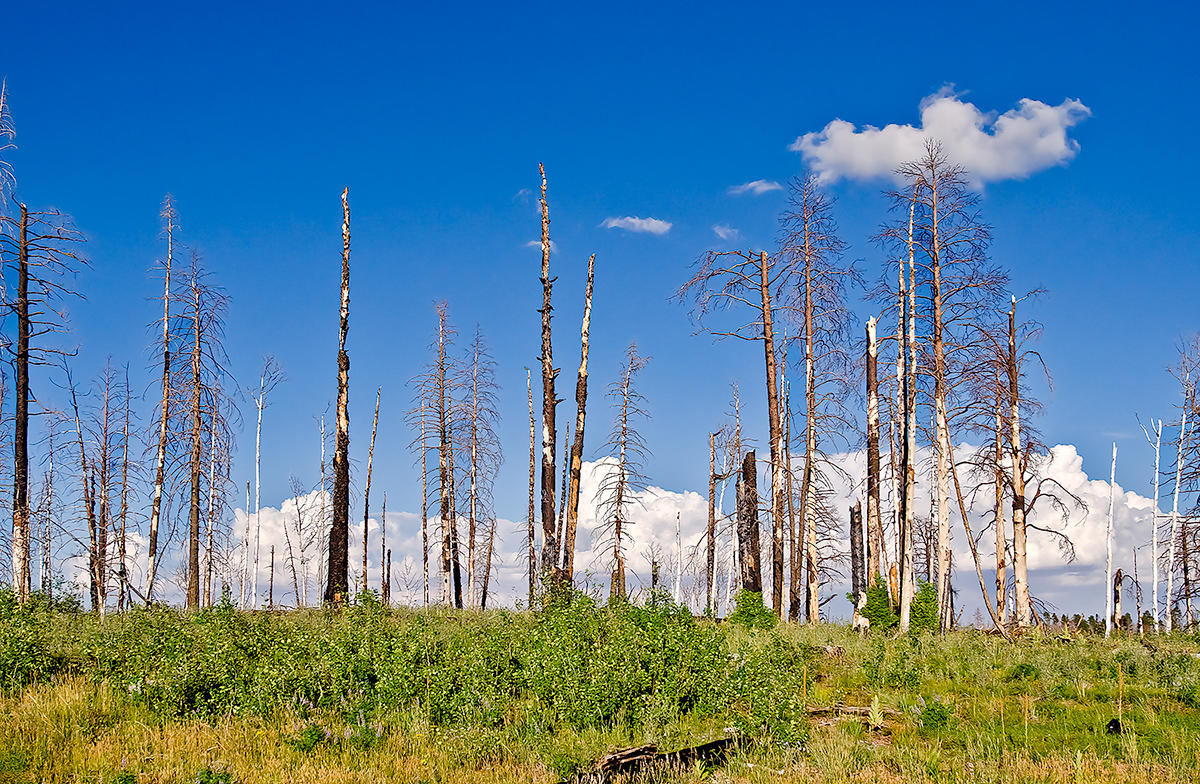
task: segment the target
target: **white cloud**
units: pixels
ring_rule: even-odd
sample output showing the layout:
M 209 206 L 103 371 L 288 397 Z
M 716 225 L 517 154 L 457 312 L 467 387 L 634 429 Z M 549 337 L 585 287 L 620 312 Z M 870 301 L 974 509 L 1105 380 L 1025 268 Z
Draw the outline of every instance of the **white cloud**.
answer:
M 628 216 L 624 217 L 609 217 L 600 225 L 604 228 L 617 228 L 636 233 L 646 233 L 656 235 L 665 235 L 672 227 L 673 223 L 655 218 L 643 218 Z
M 797 138 L 788 149 L 799 152 L 824 183 L 845 179 L 861 180 L 891 177 L 899 164 L 919 157 L 926 139 L 938 140 L 952 160 L 966 168 L 978 188 L 988 182 L 1024 178 L 1049 167 L 1067 164 L 1079 150 L 1078 142 L 1068 137 L 1068 130 L 1089 116 L 1092 111 L 1078 100 L 1068 99 L 1055 106 L 1023 97 L 1014 108 L 1002 114 L 982 111 L 973 104 L 962 100 L 948 87 L 920 101 L 920 126 L 891 124 L 881 128 L 865 124 L 860 131 L 854 124 L 837 118 L 820 131 L 807 133 Z
M 782 190 L 783 186 L 779 182 L 760 179 L 729 187 L 727 192 L 732 195 L 742 195 L 748 193 L 755 196 L 772 191 Z
M 739 230 L 726 224 L 714 224 L 712 227 L 713 232 L 722 240 L 736 239 L 740 234 Z
M 524 247 L 529 248 L 541 249 L 541 240 L 532 240 L 524 243 Z M 550 248 L 552 253 L 558 253 L 558 247 L 555 240 L 551 239 L 550 242 Z

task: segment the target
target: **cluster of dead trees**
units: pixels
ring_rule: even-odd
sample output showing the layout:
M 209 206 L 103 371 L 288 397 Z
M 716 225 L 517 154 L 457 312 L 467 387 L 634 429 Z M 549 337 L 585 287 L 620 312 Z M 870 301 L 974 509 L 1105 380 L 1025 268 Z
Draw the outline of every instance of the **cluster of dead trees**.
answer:
M 709 523 L 706 534 L 705 581 L 707 607 L 719 609 L 719 541 L 728 530 L 725 564 L 729 584 L 736 571 L 745 590 L 758 591 L 768 568 L 771 606 L 778 616 L 816 623 L 845 562 L 838 545 L 849 520 L 850 575 L 858 610 L 872 581 L 886 585 L 903 628 L 907 628 L 918 577 L 936 587 L 940 625 L 946 630 L 956 621 L 951 543 L 957 514 L 987 611 L 998 627 L 1035 623 L 1035 598 L 1029 583 L 1027 548 L 1031 528 L 1046 533 L 1071 558 L 1071 544 L 1060 526 L 1030 522 L 1036 508 L 1049 510 L 1037 519 L 1063 521 L 1083 503 L 1044 472 L 1049 454 L 1028 420 L 1038 407 L 1030 392 L 1041 359 L 1029 346 L 1039 327 L 1020 318 L 1007 273 L 988 259 L 990 233 L 964 171 L 931 142 L 920 159 L 903 164 L 896 172 L 900 186 L 886 194 L 893 211 L 875 238 L 888 255 L 884 271 L 867 292 L 880 311 L 867 321 L 864 338 L 858 338 L 847 297 L 863 277 L 846 257 L 833 215 L 833 203 L 812 175 L 792 181 L 790 203 L 780 219 L 780 242 L 776 251 L 709 251 L 677 296 L 691 303 L 699 326 L 714 336 L 762 343 L 767 411 L 766 490 L 761 505 L 756 492 L 756 453 L 748 449 L 736 396 L 732 422 L 710 435 Z M 829 458 L 835 449 L 866 444 L 864 475 L 850 478 L 866 497 L 852 511 L 831 508 L 832 483 L 845 470 Z M 986 490 L 995 499 L 989 524 L 995 538 L 995 586 L 985 585 L 983 561 L 968 511 L 975 497 Z M 724 484 L 734 477 L 738 504 L 732 517 L 723 513 Z M 760 566 L 759 513 L 768 518 L 767 563 Z M 983 436 L 989 447 L 974 449 L 955 446 Z M 789 376 L 793 366 L 800 385 L 794 397 Z

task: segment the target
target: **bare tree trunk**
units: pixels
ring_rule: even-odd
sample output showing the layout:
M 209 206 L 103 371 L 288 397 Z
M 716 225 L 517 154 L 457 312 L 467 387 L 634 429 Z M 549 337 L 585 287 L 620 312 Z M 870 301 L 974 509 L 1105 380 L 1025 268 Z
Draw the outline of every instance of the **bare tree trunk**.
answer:
M 1024 462 L 1020 429 L 1020 411 L 1019 370 L 1016 347 L 1015 312 L 1016 300 L 1014 295 L 1009 313 L 1009 332 L 1007 369 L 1009 386 L 1010 408 L 1010 453 L 1013 496 L 1012 504 L 1016 619 L 1019 626 L 1028 627 L 1032 622 L 1032 607 L 1028 582 L 1026 531 L 1025 519 L 1026 511 L 1024 471 Z
M 429 606 L 429 553 L 428 530 L 428 480 L 427 457 L 427 427 L 426 413 L 422 410 L 421 417 L 421 530 L 423 578 L 423 606 Z M 427 401 L 423 398 L 426 393 L 422 392 L 421 405 L 423 409 L 427 406 Z
M 880 493 L 880 429 L 878 399 L 876 320 L 872 318 L 867 321 L 867 354 L 866 373 L 867 395 L 867 513 L 868 549 L 866 583 L 882 574 L 881 565 L 886 562 L 881 516 Z
M 867 571 L 861 502 L 857 498 L 854 505 L 850 510 L 850 518 L 851 577 L 852 611 L 855 629 L 858 627 L 859 612 L 865 605 L 867 585 Z
M 266 384 L 266 369 L 260 378 L 260 389 L 256 400 L 255 472 L 254 483 L 254 507 L 255 535 L 251 590 L 249 601 L 250 609 L 255 609 L 258 605 L 258 597 L 257 590 L 260 573 L 261 531 L 261 487 L 260 478 L 261 456 L 261 438 L 263 411 L 265 406 Z
M 536 434 L 530 371 L 527 368 L 527 387 L 529 403 L 530 441 L 529 498 L 527 524 L 528 556 L 528 604 L 532 608 L 535 595 L 535 582 L 537 570 L 536 557 L 535 524 L 536 519 L 535 500 L 536 458 Z
M 148 562 L 145 596 L 147 604 L 151 601 L 158 557 L 158 535 L 160 520 L 162 495 L 164 487 L 170 378 L 169 310 L 173 259 L 173 240 L 175 211 L 169 195 L 165 201 L 161 215 L 166 221 L 167 243 L 167 254 L 164 265 L 164 283 L 162 337 L 163 358 L 161 386 L 160 426 L 156 456 L 156 470 L 149 527 Z
M 798 519 L 794 507 L 794 481 L 792 461 L 792 429 L 793 413 L 790 401 L 790 384 L 785 380 L 783 394 L 785 425 L 785 464 L 787 513 L 788 517 L 789 555 L 788 618 L 794 621 L 800 620 L 802 597 L 801 585 L 804 560 L 803 553 L 807 528 L 802 517 Z M 802 516 L 804 511 L 802 502 Z
M 364 495 L 364 516 L 362 540 L 362 577 L 361 584 L 363 593 L 368 589 L 368 544 L 369 502 L 373 462 L 373 453 L 377 429 L 381 390 L 381 386 L 377 391 L 377 397 L 369 447 L 366 481 Z M 381 572 L 383 566 L 381 560 Z
M 29 294 L 29 249 L 28 232 L 29 218 L 27 206 L 22 202 L 20 209 L 18 260 L 18 287 L 16 305 L 18 320 L 17 348 L 14 356 L 16 388 L 16 397 L 14 423 L 14 468 L 12 553 L 13 581 L 20 603 L 27 603 L 31 589 L 30 546 L 30 513 L 28 493 L 29 355 L 30 327 Z
M 1117 452 L 1117 443 L 1113 443 L 1109 499 L 1109 511 L 1106 529 L 1106 586 L 1111 586 L 1112 590 L 1106 595 L 1106 613 L 1105 636 L 1110 637 L 1114 626 L 1114 594 L 1119 603 L 1119 583 L 1113 584 L 1112 553 L 1115 504 L 1115 476 Z
M 381 601 L 386 606 L 390 605 L 390 558 L 386 543 L 386 527 L 387 523 L 386 512 L 386 489 L 383 496 L 380 524 L 381 582 Z
M 553 280 L 550 276 L 550 262 L 549 213 L 546 198 L 546 181 L 544 166 L 539 164 L 541 179 L 541 245 L 542 255 L 541 278 L 543 293 L 541 312 L 541 355 L 543 398 L 542 454 L 541 475 L 541 522 L 543 535 L 542 554 L 542 569 L 548 572 L 554 566 L 557 550 L 555 516 L 555 452 L 557 444 L 555 410 L 558 401 L 555 392 L 555 379 L 558 371 L 553 367 L 551 331 L 551 319 L 552 315 L 551 296 Z
M 769 266 L 767 252 L 761 252 L 759 260 L 761 308 L 763 317 L 762 330 L 764 346 L 765 367 L 772 478 L 772 608 L 778 618 L 782 616 L 783 584 L 783 525 L 785 517 L 784 504 L 784 477 L 783 468 L 784 446 L 777 382 L 776 358 L 774 338 L 773 311 L 769 286 Z M 804 513 L 804 504 L 802 500 L 802 517 Z
M 1153 479 L 1154 492 L 1153 497 L 1151 529 L 1152 567 L 1152 606 L 1154 631 L 1156 635 L 1159 631 L 1160 613 L 1159 603 L 1158 522 L 1159 514 L 1158 510 L 1160 483 L 1160 461 L 1162 426 L 1161 418 L 1157 423 L 1151 420 L 1155 428 L 1154 453 L 1155 453 Z M 1150 437 L 1143 426 L 1148 442 Z
M 347 187 L 342 194 L 343 217 L 342 234 L 343 239 L 338 369 L 337 420 L 334 461 L 333 514 L 329 540 L 329 561 L 324 599 L 326 603 L 339 604 L 346 599 L 348 588 L 349 443 L 348 382 L 350 362 L 345 346 L 349 323 L 350 226 L 349 217 L 348 194 Z
M 210 430 L 209 490 L 206 525 L 205 569 L 203 599 L 203 606 L 212 606 L 211 596 L 213 564 L 213 532 L 215 521 L 215 513 L 217 482 L 216 461 L 217 429 L 214 425 Z M 124 476 L 122 482 L 122 532 L 124 527 Z
M 268 589 L 268 610 L 274 610 L 273 597 L 273 587 L 275 567 L 275 562 L 274 553 L 275 547 L 271 544 L 270 551 L 269 586 Z
M 1007 586 L 1006 559 L 1007 552 L 1006 524 L 1003 500 L 1003 480 L 1001 464 L 1003 456 L 1002 421 L 998 396 L 995 411 L 995 446 L 994 459 L 996 464 L 994 477 L 995 491 L 994 511 L 996 531 L 996 601 L 998 622 L 1005 627 L 1008 623 L 1008 612 L 1006 604 Z
M 737 485 L 737 527 L 741 582 L 742 590 L 758 593 L 762 592 L 759 545 L 758 500 L 755 453 L 751 449 L 743 459 Z
M 588 377 L 588 360 L 591 310 L 594 278 L 595 253 L 589 258 L 581 332 L 581 358 L 575 393 L 577 415 L 570 459 L 568 493 L 563 567 L 567 580 L 573 580 L 574 551 L 578 519 L 579 496 L 584 442 Z
M 74 416 L 76 433 L 79 450 L 81 475 L 85 512 L 89 533 L 89 577 L 92 606 L 103 617 L 104 608 L 100 593 L 100 562 L 102 557 L 99 551 L 98 534 L 94 511 L 94 500 L 89 473 L 89 467 L 84 444 L 81 421 L 75 388 L 68 369 L 68 384 Z
M 1181 418 L 1177 455 L 1175 480 L 1173 490 L 1167 582 L 1167 592 L 1165 614 L 1166 633 L 1170 633 L 1173 627 L 1174 589 L 1174 577 L 1180 519 L 1178 510 L 1184 457 L 1184 448 L 1187 438 L 1189 387 L 1189 382 L 1185 371 L 1184 387 L 1185 401 Z
M 561 549 L 565 540 L 565 512 L 567 496 L 569 492 L 569 454 L 571 439 L 571 426 L 568 422 L 563 440 L 562 461 L 563 470 L 562 470 L 558 513 L 556 519 L 556 542 L 560 550 L 556 551 L 556 569 L 566 561 Z
M 715 559 L 716 487 L 715 448 L 715 434 L 709 433 L 710 449 L 710 467 L 708 487 L 708 517 L 706 533 L 706 611 L 713 613 L 713 590 Z
M 190 490 L 189 519 L 187 607 L 191 609 L 199 608 L 200 594 L 199 555 L 202 439 L 201 398 L 201 308 L 198 291 L 195 295 L 195 318 L 193 326 L 191 419 Z

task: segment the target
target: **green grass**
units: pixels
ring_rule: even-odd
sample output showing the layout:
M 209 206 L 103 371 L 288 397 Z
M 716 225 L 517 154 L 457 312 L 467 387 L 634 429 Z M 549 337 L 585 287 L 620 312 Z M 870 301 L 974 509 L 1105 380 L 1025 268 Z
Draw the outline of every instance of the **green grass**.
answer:
M 970 629 L 943 636 L 860 635 L 842 627 L 718 623 L 696 618 L 659 596 L 646 607 L 622 604 L 604 608 L 582 597 L 564 598 L 537 612 L 385 609 L 370 600 L 338 612 L 245 613 L 228 606 L 192 613 L 162 609 L 106 617 L 13 604 L 10 594 L 0 594 L 0 781 L 181 782 L 558 781 L 612 748 L 650 742 L 672 749 L 737 730 L 746 740 L 722 767 L 663 772 L 660 781 L 1084 781 L 1127 782 L 1192 781 L 1200 767 L 1200 662 L 1196 638 L 1054 637 L 1035 632 L 1011 643 Z M 808 709 L 839 704 L 874 709 L 871 715 L 810 715 Z M 1119 715 L 1127 731 L 1109 735 L 1105 725 Z

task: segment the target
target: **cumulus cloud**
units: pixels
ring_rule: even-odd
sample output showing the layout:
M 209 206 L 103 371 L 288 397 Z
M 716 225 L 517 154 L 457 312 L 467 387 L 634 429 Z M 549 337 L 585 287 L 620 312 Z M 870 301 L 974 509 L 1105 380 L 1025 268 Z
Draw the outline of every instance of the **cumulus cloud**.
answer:
M 740 234 L 739 230 L 726 224 L 714 224 L 712 227 L 713 232 L 722 240 L 736 239 Z
M 1025 178 L 1039 171 L 1071 161 L 1079 151 L 1079 143 L 1067 137 L 1069 129 L 1086 119 L 1092 111 L 1079 100 L 1068 99 L 1055 106 L 1026 97 L 1005 113 L 984 112 L 946 87 L 920 101 L 920 125 L 889 124 L 882 128 L 866 125 L 861 128 L 837 118 L 818 131 L 803 134 L 790 145 L 825 183 L 845 179 L 865 180 L 891 176 L 901 163 L 918 158 L 927 139 L 939 141 L 950 158 L 967 169 L 977 188 L 988 182 Z
M 656 235 L 665 235 L 674 225 L 670 222 L 655 218 L 643 218 L 627 216 L 625 217 L 609 217 L 600 225 L 604 228 L 617 228 L 636 233 L 646 233 Z
M 732 195 L 740 195 L 749 194 L 757 196 L 768 192 L 782 190 L 783 186 L 779 182 L 760 179 L 729 187 L 727 192 Z

